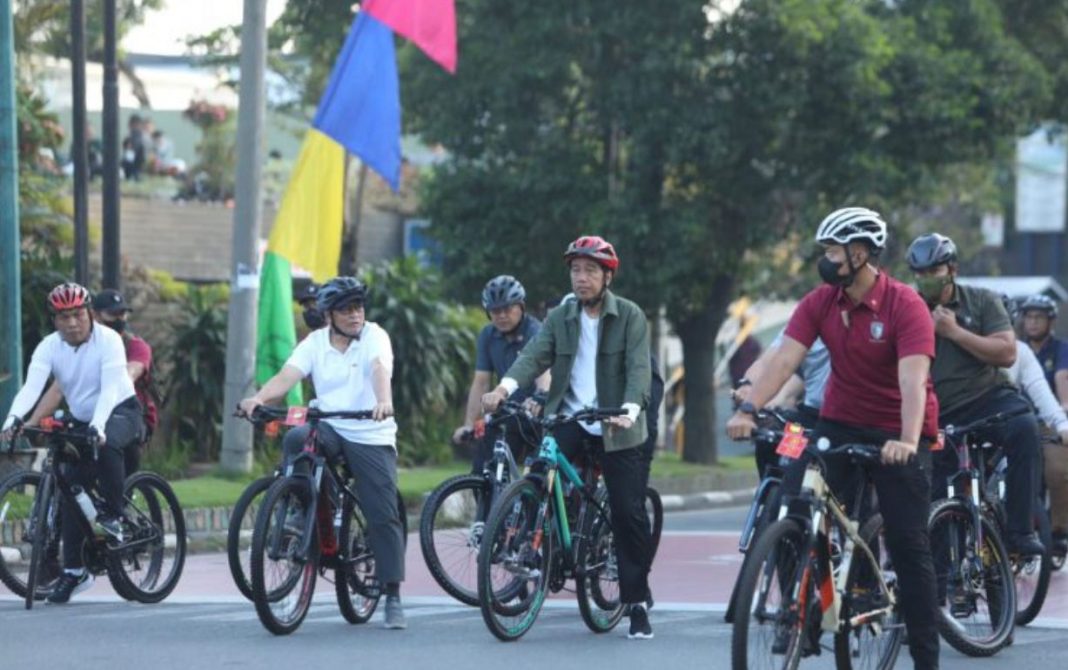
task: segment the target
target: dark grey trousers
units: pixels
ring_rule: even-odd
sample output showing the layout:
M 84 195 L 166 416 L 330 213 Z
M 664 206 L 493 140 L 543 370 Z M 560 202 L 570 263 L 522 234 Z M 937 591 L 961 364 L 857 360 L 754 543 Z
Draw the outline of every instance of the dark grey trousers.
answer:
M 395 449 L 389 445 L 370 445 L 355 443 L 344 439 L 328 424 L 321 422 L 318 428 L 318 439 L 325 455 L 331 458 L 341 451 L 355 479 L 355 489 L 368 524 L 368 542 L 374 554 L 377 578 L 383 585 L 404 581 L 405 538 L 397 506 L 397 457 Z M 300 453 L 311 427 L 306 425 L 289 431 L 282 442 L 286 460 Z

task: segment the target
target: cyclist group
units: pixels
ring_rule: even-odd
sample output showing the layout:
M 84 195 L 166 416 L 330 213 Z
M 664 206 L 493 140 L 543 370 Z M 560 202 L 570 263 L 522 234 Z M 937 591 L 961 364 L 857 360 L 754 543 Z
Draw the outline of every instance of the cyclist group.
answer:
M 727 426 L 731 438 L 749 438 L 759 409 L 779 403 L 777 396 L 799 371 L 805 393 L 798 417 L 833 442 L 882 443 L 882 465 L 871 469 L 891 556 L 898 574 L 910 650 L 917 668 L 938 667 L 937 588 L 927 530 L 929 503 L 945 472 L 953 470 L 949 452 L 936 452 L 939 424 L 967 422 L 1028 403 L 1020 393 L 1035 357 L 1058 406 L 1042 410 L 1052 429 L 1068 438 L 1068 422 L 1059 406 L 1068 404 L 1068 345 L 1051 336 L 1057 306 L 1038 296 L 1018 306 L 1029 348 L 1015 341 L 1012 320 L 997 295 L 956 282 L 957 252 L 952 240 L 937 234 L 921 236 L 909 247 L 908 258 L 918 289 L 893 279 L 878 265 L 887 240 L 887 225 L 875 211 L 853 206 L 833 212 L 818 227 L 815 240 L 825 248 L 817 267 L 824 284 L 804 297 L 775 345 L 751 367 L 737 392 L 741 404 Z M 629 638 L 651 639 L 649 574 L 652 551 L 644 500 L 661 385 L 651 358 L 647 320 L 638 306 L 609 290 L 620 265 L 613 246 L 598 236 L 575 239 L 564 254 L 573 294 L 549 313 L 544 325 L 526 312 L 524 287 L 505 274 L 488 282 L 481 298 L 490 322 L 479 336 L 476 368 L 458 441 L 483 412 L 493 412 L 505 399 L 523 399 L 534 413 L 573 413 L 585 407 L 620 407 L 627 413 L 595 424 L 567 424 L 554 434 L 565 455 L 588 449 L 601 461 L 617 555 L 621 598 L 630 617 Z M 393 360 L 389 334 L 365 316 L 366 286 L 352 277 L 337 277 L 305 296 L 304 319 L 313 332 L 300 343 L 280 372 L 240 405 L 242 413 L 283 397 L 289 389 L 310 376 L 322 410 L 372 410 L 371 421 L 327 419 L 318 435 L 326 451 L 343 455 L 358 481 L 379 581 L 385 586 L 387 628 L 407 627 L 398 591 L 404 578 L 404 544 L 396 503 L 396 438 L 391 383 Z M 151 366 L 121 337 L 127 309 L 120 295 L 104 291 L 93 304 L 98 321 L 112 328 L 95 328 L 89 314 L 91 297 L 80 285 L 63 284 L 48 296 L 57 330 L 35 349 L 26 383 L 8 412 L 3 437 L 9 440 L 36 405 L 28 423 L 39 420 L 65 396 L 75 418 L 88 424 L 90 443 L 100 445 L 100 460 L 84 459 L 76 476 L 90 482 L 97 476 L 107 504 L 97 522 L 106 533 L 120 514 L 123 475 L 137 463 L 124 457 L 145 439 L 143 403 L 151 402 L 134 384 Z M 1004 422 L 988 438 L 1008 447 L 1008 544 L 1012 551 L 1031 556 L 1045 551 L 1031 527 L 1031 504 L 1037 495 L 1042 442 L 1033 413 Z M 1068 448 L 1045 446 L 1046 481 L 1054 500 L 1054 543 L 1068 544 Z M 50 599 L 62 603 L 87 583 L 77 555 L 64 555 L 62 580 Z M 847 490 L 856 482 L 848 468 L 834 467 L 827 475 L 834 488 Z M 300 451 L 305 437 L 298 428 L 288 433 L 283 447 L 288 457 Z M 493 441 L 483 437 L 476 448 L 474 471 L 486 460 Z M 520 429 L 505 437 L 517 453 L 531 446 Z M 1023 388 L 1039 406 L 1051 404 L 1029 385 Z M 50 375 L 56 388 L 38 402 Z M 77 523 L 64 523 L 64 533 L 77 531 Z M 73 536 L 64 546 L 79 546 Z

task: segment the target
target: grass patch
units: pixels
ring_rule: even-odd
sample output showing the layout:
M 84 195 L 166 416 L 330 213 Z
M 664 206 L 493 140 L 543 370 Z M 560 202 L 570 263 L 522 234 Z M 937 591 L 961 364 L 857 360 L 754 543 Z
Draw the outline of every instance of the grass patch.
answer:
M 423 496 L 435 488 L 443 481 L 453 476 L 470 472 L 471 464 L 460 462 L 438 466 L 400 469 L 398 473 L 398 484 L 401 494 L 408 506 L 415 504 L 421 504 Z
M 720 458 L 718 464 L 713 466 L 683 462 L 679 455 L 673 452 L 657 452 L 652 464 L 651 477 L 676 477 L 697 476 L 711 474 L 716 472 L 745 470 L 754 468 L 752 455 L 727 456 Z

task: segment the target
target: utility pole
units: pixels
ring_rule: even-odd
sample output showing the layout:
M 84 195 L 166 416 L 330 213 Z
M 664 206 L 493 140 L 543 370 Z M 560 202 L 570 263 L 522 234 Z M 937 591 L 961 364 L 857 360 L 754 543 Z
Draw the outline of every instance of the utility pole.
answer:
M 118 118 L 119 112 L 118 85 L 116 9 L 116 0 L 104 0 L 103 117 L 103 226 L 102 249 L 102 283 L 104 288 L 121 289 L 120 220 L 119 159 L 119 139 Z
M 0 391 L 0 408 L 8 408 L 21 385 L 22 360 L 21 351 L 20 280 L 20 238 L 18 200 L 18 155 L 17 151 L 13 30 L 12 8 L 10 0 L 0 0 L 0 268 L 3 284 L 0 290 Z
M 259 275 L 258 258 L 259 224 L 262 209 L 261 184 L 262 146 L 265 105 L 266 33 L 265 0 L 244 0 L 240 66 L 235 209 L 231 269 L 231 290 L 229 307 L 223 417 L 223 440 L 220 466 L 226 472 L 249 472 L 252 464 L 252 430 L 247 421 L 231 416 L 238 402 L 252 393 L 255 376 L 256 323 Z
M 72 133 L 71 156 L 74 167 L 73 193 L 74 211 L 75 281 L 83 285 L 88 285 L 88 153 L 85 135 L 86 127 L 86 83 L 85 16 L 83 0 L 71 0 L 70 14 L 72 91 Z

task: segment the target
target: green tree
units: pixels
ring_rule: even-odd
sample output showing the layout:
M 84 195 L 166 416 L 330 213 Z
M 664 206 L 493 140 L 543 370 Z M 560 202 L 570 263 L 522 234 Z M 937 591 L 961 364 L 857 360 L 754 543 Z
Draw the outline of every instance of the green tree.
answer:
M 1006 31 L 994 0 L 883 3 L 848 0 L 748 0 L 732 8 L 674 0 L 659 3 L 549 0 L 535 5 L 497 0 L 466 0 L 457 3 L 462 60 L 455 79 L 442 74 L 406 46 L 401 52 L 407 122 L 428 140 L 446 145 L 452 158 L 427 181 L 423 205 L 444 245 L 448 276 L 455 290 L 470 297 L 487 276 L 510 270 L 532 285 L 533 294 L 566 291 L 559 255 L 566 241 L 580 231 L 603 233 L 618 242 L 623 262 L 618 288 L 652 313 L 662 306 L 682 342 L 687 373 L 686 460 L 714 463 L 713 339 L 745 272 L 770 257 L 766 250 L 791 234 L 806 239 L 821 213 L 847 203 L 866 203 L 892 211 L 947 166 L 989 160 L 1005 140 L 1034 120 L 1048 104 L 1049 76 Z

